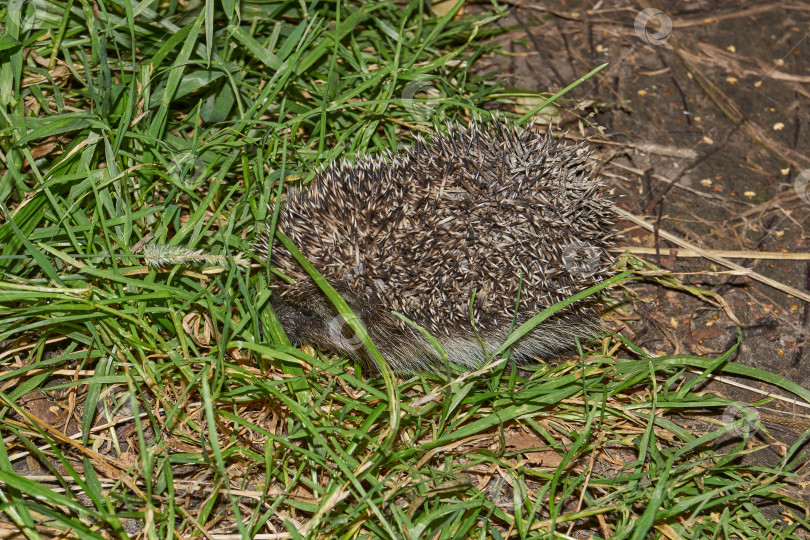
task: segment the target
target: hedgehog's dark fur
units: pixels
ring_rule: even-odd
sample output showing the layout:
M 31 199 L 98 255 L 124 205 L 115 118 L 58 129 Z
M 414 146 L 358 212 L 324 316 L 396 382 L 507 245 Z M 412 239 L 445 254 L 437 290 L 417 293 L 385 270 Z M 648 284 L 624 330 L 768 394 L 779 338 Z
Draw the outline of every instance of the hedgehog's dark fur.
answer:
M 520 324 L 541 310 L 602 280 L 613 261 L 605 249 L 612 244 L 612 202 L 601 194 L 588 148 L 582 143 L 570 144 L 495 120 L 493 126 L 449 126 L 447 132 L 427 141 L 418 136 L 414 145 L 402 153 L 331 164 L 302 192 L 289 192 L 277 224 L 346 300 L 394 371 L 434 370 L 441 365 L 437 351 L 416 331 L 391 313 L 397 311 L 427 329 L 443 346 L 451 362 L 470 368 L 480 365 L 485 349 L 491 353 L 506 339 L 511 323 Z M 272 249 L 272 264 L 297 282 L 275 281 L 274 308 L 288 336 L 297 344 L 307 343 L 369 362 L 368 352 L 342 328 L 336 309 L 278 241 Z M 576 339 L 591 336 L 599 327 L 591 304 L 572 307 L 540 325 L 513 346 L 512 358 L 519 360 L 556 353 L 570 347 Z M 267 237 L 256 242 L 256 252 L 267 254 Z M 475 289 L 473 309 L 475 332 L 470 319 L 470 299 Z

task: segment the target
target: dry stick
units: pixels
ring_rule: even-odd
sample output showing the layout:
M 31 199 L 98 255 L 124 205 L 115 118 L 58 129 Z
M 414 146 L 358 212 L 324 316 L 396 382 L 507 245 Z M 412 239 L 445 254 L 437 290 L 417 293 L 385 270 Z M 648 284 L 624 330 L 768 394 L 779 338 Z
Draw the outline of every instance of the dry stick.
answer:
M 810 294 L 762 275 L 703 249 L 667 231 L 659 229 L 659 236 L 664 239 L 694 252 L 707 259 L 724 266 L 741 272 L 753 279 L 798 298 L 810 303 Z M 649 231 L 654 233 L 654 226 L 648 223 L 641 218 L 618 207 L 615 209 L 618 216 L 632 222 Z
M 802 401 L 764 390 L 748 385 L 742 383 L 728 377 L 712 374 L 708 374 L 707 378 L 755 393 L 770 398 L 799 407 L 806 409 L 810 409 L 810 405 L 804 401 Z M 706 372 L 695 369 L 687 368 L 687 370 L 697 375 L 702 375 Z
M 690 249 L 673 249 L 669 249 L 669 254 L 678 258 L 700 258 L 704 257 L 703 253 L 708 253 L 717 257 L 745 259 L 791 260 L 794 261 L 810 261 L 810 253 L 735 250 L 710 250 L 708 249 L 697 252 Z M 609 249 L 612 252 L 618 253 L 629 252 L 635 255 L 656 255 L 656 249 L 647 247 L 629 246 Z M 667 248 L 661 248 L 661 253 L 665 252 Z

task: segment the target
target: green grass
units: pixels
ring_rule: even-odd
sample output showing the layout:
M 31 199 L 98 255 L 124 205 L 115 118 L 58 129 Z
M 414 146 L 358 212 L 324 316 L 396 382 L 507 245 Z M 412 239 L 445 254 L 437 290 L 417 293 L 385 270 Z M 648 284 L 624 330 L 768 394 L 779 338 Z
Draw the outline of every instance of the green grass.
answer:
M 206 536 L 228 533 L 271 538 L 533 538 L 592 534 L 612 537 L 801 538 L 810 530 L 799 492 L 804 435 L 772 465 L 751 465 L 747 458 L 766 448 L 751 430 L 767 431 L 750 408 L 733 423 L 706 420 L 729 409 L 729 401 L 697 391 L 700 380 L 722 372 L 767 381 L 808 400 L 810 393 L 779 377 L 717 358 L 655 358 L 615 335 L 590 344 L 581 358 L 517 371 L 504 362 L 452 381 L 429 375 L 373 378 L 344 359 L 315 357 L 283 344 L 268 307 L 268 270 L 259 264 L 209 268 L 146 264 L 141 247 L 151 243 L 235 259 L 273 219 L 267 205 L 279 194 L 279 180 L 310 180 L 319 166 L 341 156 L 398 147 L 413 131 L 508 102 L 510 91 L 468 69 L 476 59 L 495 50 L 489 38 L 499 32 L 500 10 L 434 17 L 424 3 L 358 2 L 105 2 L 32 0 L 20 3 L 24 16 L 1 7 L 0 66 L 0 213 L 0 434 L 0 526 L 29 538 L 50 537 L 62 530 L 80 538 Z M 679 422 L 690 415 L 700 419 L 701 430 Z

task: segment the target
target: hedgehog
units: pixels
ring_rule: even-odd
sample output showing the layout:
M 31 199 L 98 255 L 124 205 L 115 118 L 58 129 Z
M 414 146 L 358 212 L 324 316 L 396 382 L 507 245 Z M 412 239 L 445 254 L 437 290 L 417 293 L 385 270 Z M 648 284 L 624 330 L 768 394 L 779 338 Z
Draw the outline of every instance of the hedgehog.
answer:
M 391 368 L 396 372 L 438 371 L 446 361 L 420 331 L 397 315 L 403 315 L 431 334 L 446 353 L 446 360 L 465 370 L 477 369 L 507 338 L 510 331 L 544 309 L 606 278 L 614 261 L 608 251 L 613 244 L 613 203 L 595 172 L 596 163 L 586 142 L 570 143 L 553 137 L 550 127 L 544 136 L 531 126 L 520 127 L 496 118 L 490 123 L 448 124 L 446 131 L 428 137 L 416 136 L 414 143 L 403 151 L 334 162 L 323 169 L 304 190 L 289 189 L 280 209 L 277 225 L 345 300 Z M 373 368 L 377 365 L 332 303 L 284 247 L 277 241 L 271 251 L 271 265 L 293 280 L 273 278 L 271 304 L 290 342 L 344 355 Z M 601 330 L 596 302 L 588 299 L 567 306 L 511 346 L 510 361 L 521 363 L 562 353 Z M 266 260 L 270 236 L 261 235 L 254 245 L 255 252 Z

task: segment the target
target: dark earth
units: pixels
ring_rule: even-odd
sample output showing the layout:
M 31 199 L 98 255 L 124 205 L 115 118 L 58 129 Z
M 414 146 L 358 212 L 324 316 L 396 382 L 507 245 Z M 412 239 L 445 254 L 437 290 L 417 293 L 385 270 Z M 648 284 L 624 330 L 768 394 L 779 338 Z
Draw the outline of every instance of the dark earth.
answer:
M 810 266 L 808 230 L 810 215 L 810 4 L 787 2 L 662 2 L 655 4 L 628 2 L 525 2 L 501 23 L 511 30 L 499 38 L 512 57 L 488 57 L 478 69 L 505 73 L 506 86 L 555 93 L 604 62 L 609 65 L 566 95 L 559 114 L 569 137 L 590 136 L 604 165 L 602 173 L 623 209 L 653 225 L 652 233 L 627 220 L 620 221 L 620 244 L 689 285 L 717 294 L 714 300 L 651 282 L 628 286 L 633 295 L 615 316 L 620 331 L 652 354 L 718 357 L 737 343 L 739 327 L 743 339 L 731 360 L 775 373 L 806 388 L 810 387 Z M 785 391 L 753 380 L 726 377 L 704 385 L 703 390 L 748 403 L 771 392 L 790 399 L 770 402 L 758 410 L 765 431 L 757 434 L 761 442 L 773 444 L 773 453 L 757 452 L 755 460 L 779 460 L 779 447 L 792 444 L 810 425 L 810 412 Z M 702 249 L 728 252 L 770 252 L 758 259 L 723 252 L 722 257 L 779 283 L 773 286 L 731 272 L 720 264 L 674 251 L 677 245 L 663 238 L 667 233 Z M 681 419 L 699 429 L 695 418 Z

